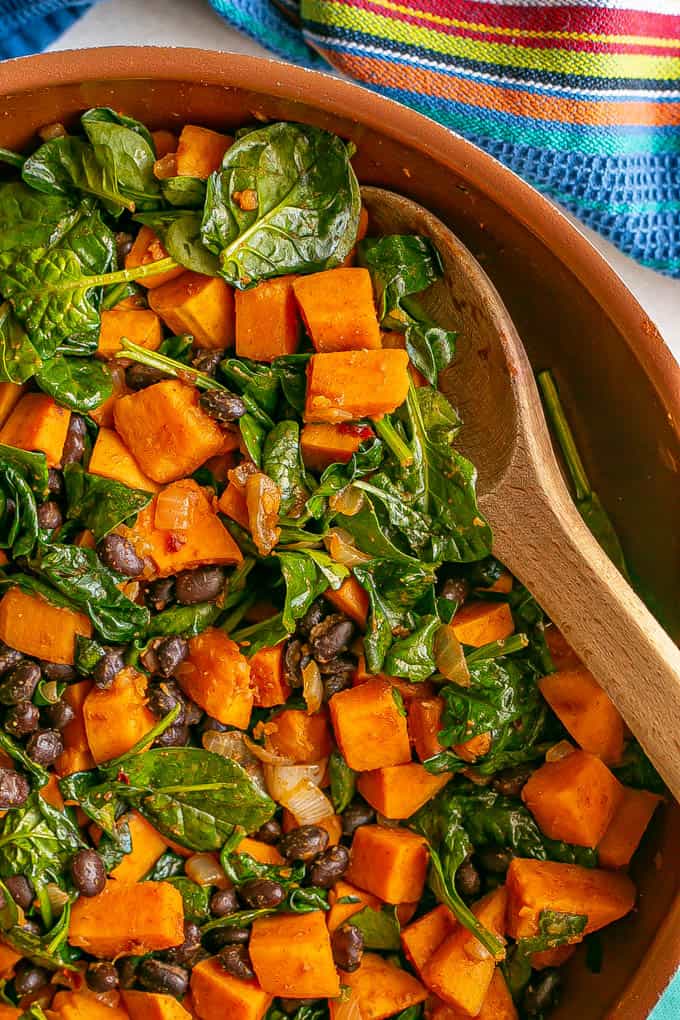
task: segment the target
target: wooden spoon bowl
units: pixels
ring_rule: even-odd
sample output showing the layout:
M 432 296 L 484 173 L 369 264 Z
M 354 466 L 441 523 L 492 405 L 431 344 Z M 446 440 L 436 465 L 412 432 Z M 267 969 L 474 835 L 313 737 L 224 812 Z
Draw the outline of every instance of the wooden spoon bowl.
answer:
M 444 276 L 424 295 L 423 306 L 437 322 L 460 333 L 458 355 L 439 381 L 442 389 L 459 411 L 464 422 L 458 447 L 478 468 L 480 505 L 494 532 L 494 553 L 527 586 L 614 702 L 677 800 L 680 796 L 680 651 L 606 556 L 582 520 L 568 492 L 553 451 L 531 365 L 513 323 L 490 279 L 462 242 L 432 214 L 409 199 L 378 188 L 364 187 L 361 192 L 373 226 L 380 234 L 413 233 L 430 237 L 438 249 L 444 266 Z

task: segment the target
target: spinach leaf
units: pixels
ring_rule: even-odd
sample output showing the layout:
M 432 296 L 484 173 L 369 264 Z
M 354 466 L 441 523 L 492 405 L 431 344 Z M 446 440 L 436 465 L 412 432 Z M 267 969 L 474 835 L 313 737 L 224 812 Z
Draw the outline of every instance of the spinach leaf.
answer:
M 79 207 L 69 198 L 57 194 L 39 195 L 24 183 L 16 180 L 0 183 L 0 251 L 14 251 L 28 248 L 49 247 L 58 243 L 80 217 Z
M 32 188 L 45 194 L 72 196 L 82 192 L 102 199 L 112 213 L 120 212 L 123 208 L 133 212 L 135 208 L 134 200 L 122 194 L 112 168 L 101 164 L 97 158 L 93 146 L 81 138 L 74 136 L 66 136 L 47 141 L 26 159 L 22 171 L 23 181 Z
M 379 472 L 371 477 L 370 481 L 360 480 L 355 483 L 357 488 L 370 495 L 373 505 L 381 507 L 390 527 L 392 534 L 399 533 L 409 547 L 415 552 L 424 549 L 432 534 L 432 522 L 429 516 L 421 512 L 413 506 L 414 497 L 396 486 L 385 472 Z
M 220 371 L 227 379 L 232 386 L 247 400 L 247 404 L 251 409 L 256 406 L 262 409 L 267 415 L 271 415 L 276 409 L 279 393 L 279 379 L 271 366 L 239 358 L 225 358 L 219 365 Z
M 348 807 L 355 795 L 356 789 L 356 774 L 349 766 L 340 752 L 336 749 L 332 751 L 328 761 L 328 769 L 329 773 L 331 798 L 335 811 L 339 815 Z
M 37 788 L 42 788 L 49 780 L 49 774 L 45 768 L 29 757 L 22 745 L 9 734 L 0 729 L 0 748 L 12 759 L 20 764 L 24 770 L 34 777 Z
M 9 302 L 5 301 L 0 306 L 0 382 L 9 382 L 17 384 L 22 384 L 34 375 L 42 365 L 42 359 L 31 342 L 26 331 L 14 313 Z
M 168 850 L 162 854 L 146 877 L 147 881 L 162 881 L 170 878 L 183 876 L 185 859 L 175 852 Z
M 31 488 L 24 473 L 3 458 L 0 451 L 0 549 L 7 550 L 11 559 L 30 555 L 37 541 L 39 528 L 36 502 Z
M 282 551 L 277 553 L 286 587 L 286 594 L 282 620 L 284 626 L 289 633 L 295 630 L 296 621 L 302 617 L 317 596 L 330 587 L 337 589 L 349 572 L 347 568 L 335 562 L 326 554 L 316 550 L 309 549 L 302 551 Z
M 149 638 L 162 636 L 179 635 L 186 637 L 192 637 L 200 633 L 213 623 L 221 613 L 221 607 L 214 603 L 199 603 L 189 606 L 175 605 L 152 616 L 146 634 Z
M 664 783 L 654 768 L 637 741 L 632 738 L 626 745 L 621 763 L 617 765 L 612 766 L 612 770 L 621 783 L 636 789 L 642 789 L 661 794 L 665 792 Z
M 40 552 L 31 563 L 32 568 L 48 581 L 50 585 L 88 615 L 97 631 L 105 641 L 126 642 L 142 634 L 148 625 L 150 616 L 147 609 L 134 603 L 118 589 L 118 577 L 101 563 L 93 550 L 54 543 Z
M 199 925 L 207 921 L 210 915 L 209 904 L 211 890 L 205 886 L 200 886 L 187 877 L 181 876 L 172 876 L 166 880 L 179 891 L 182 897 L 184 910 L 184 920 Z
M 130 488 L 122 483 L 86 472 L 80 464 L 73 463 L 66 466 L 63 474 L 67 503 L 67 518 L 77 521 L 92 532 L 97 543 L 115 528 L 124 523 L 134 524 L 132 519 L 151 502 L 154 494 Z
M 58 356 L 42 364 L 36 375 L 36 382 L 40 389 L 52 396 L 58 403 L 74 411 L 86 413 L 98 407 L 111 395 L 113 387 L 110 373 L 107 367 L 99 362 L 78 358 Z
M 406 349 L 412 362 L 433 387 L 437 386 L 438 375 L 454 358 L 457 332 L 442 328 L 428 318 L 416 300 L 410 296 L 426 289 L 443 275 L 438 252 L 430 240 L 424 237 L 409 235 L 391 235 L 386 237 L 363 239 L 358 246 L 358 263 L 369 269 L 377 297 L 379 319 L 384 327 L 405 333 Z
M 122 797 L 114 792 L 108 785 L 100 783 L 100 777 L 96 770 L 72 773 L 59 779 L 60 792 L 65 800 L 76 802 L 86 815 L 100 827 L 105 835 L 124 853 L 130 853 L 132 848 L 130 838 L 129 828 L 122 815 L 124 804 Z
M 211 276 L 219 276 L 219 263 L 217 258 L 201 241 L 201 212 L 193 209 L 171 209 L 139 214 L 134 218 L 138 222 L 150 226 L 160 237 L 167 252 L 177 263 L 190 270 Z
M 327 1002 L 322 1000 L 314 1000 L 301 1004 L 292 1014 L 289 1012 L 285 1012 L 276 1004 L 271 1006 L 265 1015 L 265 1020 L 328 1020 L 329 1014 L 329 1008 Z
M 76 646 L 74 660 L 74 667 L 78 673 L 84 676 L 89 676 L 99 660 L 105 653 L 106 649 L 101 643 L 93 639 L 85 637 L 81 635 L 76 635 Z
M 81 957 L 80 952 L 67 944 L 71 907 L 70 901 L 65 906 L 59 919 L 49 931 L 41 935 L 34 934 L 18 924 L 18 916 L 15 912 L 16 920 L 6 926 L 3 920 L 2 940 L 23 956 L 27 957 L 35 963 L 45 967 L 50 970 L 57 970 L 61 969 L 76 970 L 75 962 Z M 10 901 L 10 895 L 5 886 L 1 886 L 3 894 Z
M 45 801 L 38 791 L 34 790 L 22 807 L 8 812 L 0 822 L 0 878 L 7 879 L 20 873 L 30 879 L 36 889 L 45 885 L 47 881 L 60 882 L 64 869 L 75 852 L 85 847 L 77 827 L 66 813 L 58 810 Z
M 266 436 L 266 430 L 251 413 L 247 413 L 240 418 L 238 423 L 242 439 L 248 455 L 255 465 L 260 469 L 262 465 L 262 456 L 264 443 Z
M 586 915 L 563 913 L 551 910 L 541 910 L 538 921 L 539 931 L 535 936 L 518 939 L 503 966 L 504 975 L 513 998 L 517 999 L 531 979 L 531 957 L 533 953 L 556 948 L 560 946 L 581 941 L 588 919 Z
M 276 615 L 266 620 L 255 623 L 241 629 L 231 634 L 232 639 L 242 645 L 241 650 L 246 657 L 250 657 L 262 648 L 277 645 L 288 636 L 289 632 L 283 621 L 283 613 L 277 613 Z
M 160 183 L 154 174 L 155 151 L 149 131 L 138 122 L 107 108 L 97 108 L 87 111 L 81 118 L 82 126 L 93 148 L 95 157 L 107 178 L 115 182 L 116 189 L 121 198 L 128 201 L 128 209 L 154 208 L 161 200 Z
M 434 639 L 440 624 L 438 616 L 424 616 L 414 631 L 407 637 L 395 641 L 391 646 L 385 658 L 384 667 L 388 675 L 405 678 L 415 682 L 425 680 L 436 671 L 434 656 Z
M 329 910 L 326 890 L 311 885 L 301 888 L 300 883 L 305 879 L 306 867 L 302 862 L 293 865 L 270 865 L 256 860 L 248 853 L 241 853 L 233 847 L 237 838 L 240 843 L 240 834 L 235 832 L 235 839 L 227 841 L 220 856 L 220 862 L 228 878 L 237 887 L 254 879 L 269 879 L 275 881 L 283 887 L 286 892 L 285 900 L 276 908 L 276 912 L 304 913 L 317 910 Z
M 311 272 L 340 264 L 350 251 L 356 239 L 360 209 L 359 187 L 350 163 L 348 148 L 336 135 L 305 124 L 276 123 L 243 135 L 226 151 L 221 170 L 209 177 L 202 228 L 203 243 L 220 256 L 221 274 L 232 285 L 243 288 L 264 279 L 288 273 Z M 255 210 L 243 210 L 238 202 L 238 194 L 247 190 L 255 191 L 257 203 Z
M 306 504 L 307 515 L 319 519 L 326 513 L 329 498 L 335 495 L 358 479 L 376 471 L 383 460 L 383 443 L 375 437 L 370 440 L 365 440 L 347 463 L 337 463 L 329 465 L 322 474 L 318 486 Z
M 262 453 L 262 469 L 278 486 L 281 492 L 280 516 L 300 511 L 307 495 L 304 480 L 304 470 L 301 459 L 300 448 L 300 430 L 297 421 L 285 420 L 278 423 L 268 434 L 265 440 Z
M 115 266 L 116 256 L 116 243 L 114 233 L 104 221 L 100 209 L 93 199 L 84 199 L 79 206 L 79 216 L 72 226 L 59 240 L 52 243 L 49 248 L 67 249 L 75 254 L 86 272 L 93 274 L 103 273 Z
M 202 179 L 183 175 L 162 179 L 160 183 L 164 199 L 172 206 L 182 209 L 203 209 L 206 195 L 206 181 Z
M 397 908 L 393 905 L 384 905 L 379 909 L 366 907 L 351 916 L 351 925 L 360 929 L 363 937 L 365 949 L 386 951 L 399 951 L 401 946 L 400 939 L 400 924 L 396 914 Z

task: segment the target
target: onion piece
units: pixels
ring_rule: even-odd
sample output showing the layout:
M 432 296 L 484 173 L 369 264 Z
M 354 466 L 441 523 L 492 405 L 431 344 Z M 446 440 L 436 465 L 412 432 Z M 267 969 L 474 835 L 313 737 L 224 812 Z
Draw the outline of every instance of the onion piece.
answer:
M 257 472 L 246 477 L 245 491 L 250 533 L 261 557 L 269 555 L 278 542 L 281 534 L 280 529 L 277 527 L 281 500 L 281 491 L 278 485 L 264 473 Z
M 56 917 L 60 916 L 63 910 L 65 905 L 70 899 L 69 894 L 62 889 L 55 883 L 48 882 L 45 887 L 46 894 L 53 912 Z
M 327 759 L 325 758 L 316 763 L 301 765 L 264 765 L 264 777 L 267 790 L 272 798 L 284 806 L 288 806 L 288 800 L 291 794 L 300 783 L 307 781 L 318 787 L 322 781 L 326 771 Z M 332 809 L 329 813 L 333 813 Z
M 365 501 L 364 493 L 356 487 L 350 484 L 329 497 L 329 507 L 333 511 L 350 517 L 356 515 L 361 509 Z
M 547 750 L 545 757 L 546 762 L 555 762 L 563 759 L 575 751 L 575 747 L 567 740 L 561 740 L 550 748 Z
M 288 796 L 285 806 L 294 816 L 300 826 L 316 824 L 334 813 L 333 805 L 327 796 L 309 779 L 303 779 Z
M 188 531 L 192 525 L 196 514 L 197 493 L 191 489 L 187 491 L 178 486 L 169 486 L 161 491 L 156 498 L 154 517 L 154 524 L 157 529 L 172 531 Z
M 215 855 L 208 853 L 197 853 L 188 858 L 185 863 L 185 873 L 193 882 L 201 887 L 214 885 L 224 888 L 230 886 L 226 876 Z
M 294 760 L 287 756 L 279 754 L 255 743 L 252 739 L 243 733 L 243 743 L 253 756 L 263 763 L 270 765 L 284 765 L 286 766 L 294 764 Z
M 470 674 L 461 643 L 456 636 L 453 627 L 449 624 L 442 624 L 437 631 L 434 642 L 434 652 L 435 664 L 439 672 L 449 680 L 467 688 L 470 684 Z
M 337 562 L 349 567 L 361 564 L 370 561 L 372 557 L 364 553 L 357 548 L 350 533 L 340 528 L 331 528 L 323 539 L 324 545 L 332 559 Z
M 313 714 L 319 710 L 322 704 L 323 696 L 323 684 L 319 668 L 316 661 L 312 660 L 302 669 L 303 685 L 303 696 L 307 706 L 307 714 Z

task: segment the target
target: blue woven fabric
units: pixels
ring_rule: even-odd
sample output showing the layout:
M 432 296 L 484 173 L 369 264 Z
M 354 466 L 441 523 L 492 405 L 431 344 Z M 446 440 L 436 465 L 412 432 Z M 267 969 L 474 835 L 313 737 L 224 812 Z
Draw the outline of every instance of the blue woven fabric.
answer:
M 66 3 L 62 0 L 0 0 L 0 59 L 6 59 L 40 52 L 46 48 L 92 5 L 93 0 L 77 0 Z

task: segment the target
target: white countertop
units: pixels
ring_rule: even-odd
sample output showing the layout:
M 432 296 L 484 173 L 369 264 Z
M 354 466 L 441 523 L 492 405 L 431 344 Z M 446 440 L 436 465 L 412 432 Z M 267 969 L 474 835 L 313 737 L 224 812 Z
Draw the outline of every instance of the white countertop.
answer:
M 107 45 L 167 45 L 190 46 L 267 56 L 272 56 L 247 36 L 232 29 L 216 14 L 205 0 L 102 0 L 92 8 L 53 45 L 52 49 L 79 48 Z M 680 362 L 680 280 L 673 280 L 639 266 L 593 232 L 581 225 L 582 229 L 615 268 L 657 326 L 676 357 Z

